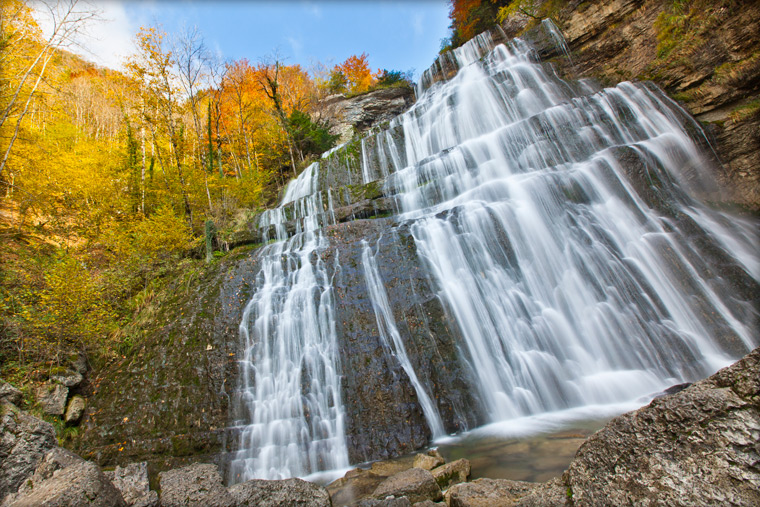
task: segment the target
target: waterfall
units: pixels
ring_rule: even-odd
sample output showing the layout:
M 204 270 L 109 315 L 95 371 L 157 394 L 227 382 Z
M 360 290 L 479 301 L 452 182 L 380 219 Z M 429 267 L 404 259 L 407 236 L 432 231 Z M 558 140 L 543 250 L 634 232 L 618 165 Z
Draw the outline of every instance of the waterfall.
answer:
M 279 241 L 263 247 L 257 257 L 261 264 L 253 297 L 245 308 L 240 326 L 245 358 L 241 360 L 237 407 L 240 418 L 236 423 L 239 428 L 239 448 L 230 464 L 230 475 L 236 483 L 253 478 L 276 479 L 307 475 L 318 471 L 344 468 L 348 465 L 341 391 L 331 278 L 320 256 L 327 243 L 319 228 L 326 218 L 321 206 L 321 195 L 314 186 L 319 170 L 318 164 L 313 164 L 288 186 L 283 201 L 295 204 L 296 219 L 302 219 L 295 233 L 289 240 L 284 226 L 285 214 L 281 206 L 262 215 L 260 226 L 266 231 L 274 224 Z
M 386 128 L 331 153 L 305 170 L 287 189 L 281 206 L 264 214 L 259 223 L 264 241 L 276 239 L 255 254 L 259 266 L 254 291 L 239 326 L 243 350 L 233 416 L 239 447 L 229 467 L 234 480 L 298 476 L 348 466 L 347 421 L 341 390 L 344 376 L 362 373 L 341 371 L 342 338 L 336 330 L 335 278 L 341 269 L 337 253 L 325 261 L 330 244 L 322 228 L 354 212 L 335 213 L 357 187 L 356 178 L 382 187 L 382 194 L 393 199 L 399 212 L 382 227 L 408 227 L 418 259 L 445 313 L 457 328 L 450 330 L 469 389 L 476 394 L 483 421 L 498 421 L 567 409 L 641 399 L 678 382 L 703 378 L 759 344 L 757 296 L 760 264 L 756 223 L 715 211 L 702 203 L 720 194 L 711 173 L 718 163 L 697 123 L 651 83 L 625 83 L 604 90 L 587 81 L 563 82 L 526 41 L 495 45 L 486 32 L 440 59 L 419 79 L 417 103 Z M 416 373 L 408 335 L 388 298 L 371 246 L 364 241 L 359 265 L 383 350 L 405 371 L 435 438 L 453 425 L 440 408 L 446 394 L 429 376 Z M 348 167 L 342 185 L 333 165 L 329 175 L 320 171 L 336 160 L 347 160 L 360 143 L 357 167 Z M 379 241 L 395 241 L 393 231 Z
M 402 220 L 413 220 L 412 231 L 420 255 L 440 290 L 440 297 L 456 319 L 481 398 L 492 421 L 586 405 L 601 404 L 638 398 L 681 380 L 700 378 L 731 362 L 720 339 L 743 351 L 757 346 L 757 309 L 746 303 L 733 304 L 730 284 L 702 257 L 711 249 L 718 249 L 720 259 L 731 258 L 756 280 L 759 274 L 755 225 L 708 210 L 695 197 L 717 191 L 709 172 L 711 153 L 699 147 L 700 134 L 689 135 L 696 125 L 653 85 L 624 83 L 607 90 L 565 83 L 538 61 L 532 48 L 519 40 L 497 46 L 480 59 L 484 40 L 476 40 L 453 65 L 460 69 L 454 78 L 426 76 L 429 86 L 412 109 L 394 121 L 403 127 L 407 166 L 394 166 L 385 186 L 396 193 Z

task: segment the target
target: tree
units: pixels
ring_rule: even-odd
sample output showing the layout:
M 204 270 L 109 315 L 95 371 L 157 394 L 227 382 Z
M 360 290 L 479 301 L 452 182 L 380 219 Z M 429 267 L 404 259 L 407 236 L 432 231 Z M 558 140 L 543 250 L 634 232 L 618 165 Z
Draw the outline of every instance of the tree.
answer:
M 370 69 L 368 61 L 368 56 L 365 52 L 358 56 L 354 55 L 349 57 L 343 62 L 335 67 L 338 76 L 342 74 L 345 79 L 345 86 L 350 93 L 362 93 L 368 91 L 375 81 L 375 76 Z
M 94 12 L 78 8 L 78 0 L 62 0 L 53 4 L 43 3 L 51 25 L 51 34 L 45 39 L 33 18 L 31 9 L 17 0 L 4 0 L 0 5 L 0 39 L 2 45 L 0 53 L 0 63 L 2 67 L 0 74 L 0 88 L 3 94 L 0 98 L 0 134 L 7 122 L 15 120 L 13 132 L 2 153 L 0 164 L 0 177 L 2 175 L 14 144 L 17 139 L 21 125 L 36 95 L 48 65 L 58 49 L 74 44 L 74 37 L 88 21 L 97 17 Z

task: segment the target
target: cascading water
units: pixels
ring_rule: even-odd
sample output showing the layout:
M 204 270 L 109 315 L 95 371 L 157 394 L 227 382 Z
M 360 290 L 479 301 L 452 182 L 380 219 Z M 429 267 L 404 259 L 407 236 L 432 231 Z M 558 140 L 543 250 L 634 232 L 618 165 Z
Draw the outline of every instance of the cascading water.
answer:
M 734 238 L 730 250 L 721 250 L 720 256 L 733 256 L 756 280 L 759 274 L 753 226 L 706 210 L 685 192 L 706 193 L 715 187 L 703 168 L 711 164 L 685 130 L 693 127 L 665 96 L 649 85 L 627 83 L 596 93 L 585 83 L 572 87 L 539 65 L 530 47 L 518 40 L 487 52 L 487 34 L 457 54 L 459 71 L 449 82 L 432 84 L 409 112 L 394 121 L 403 126 L 407 165 L 381 168 L 380 173 L 391 173 L 386 188 L 395 189 L 402 220 L 413 220 L 412 231 L 419 253 L 440 289 L 440 297 L 457 320 L 479 394 L 492 421 L 572 407 L 632 399 L 661 389 L 678 379 L 699 378 L 730 362 L 718 339 L 737 342 L 744 351 L 757 345 L 757 312 L 748 304 L 730 307 L 731 289 L 701 256 L 700 242 Z M 388 138 L 379 136 L 375 144 L 382 145 Z
M 285 218 L 281 208 L 265 213 L 261 220 L 264 231 L 274 224 L 278 241 L 262 248 L 259 254 L 261 268 L 257 276 L 255 293 L 245 309 L 240 327 L 245 354 L 240 364 L 240 388 L 237 392 L 240 430 L 239 448 L 230 465 L 230 474 L 235 482 L 255 478 L 274 479 L 308 475 L 318 471 L 344 468 L 348 466 L 340 382 L 331 280 L 319 254 L 327 245 L 319 227 L 325 217 L 320 206 L 321 196 L 314 188 L 318 167 L 315 163 L 287 188 L 284 202 L 295 202 L 297 215 L 303 219 L 303 228 L 289 239 L 283 225 Z
M 484 421 L 495 421 L 577 407 L 635 400 L 680 381 L 702 378 L 758 344 L 757 282 L 760 277 L 757 234 L 754 224 L 710 210 L 698 200 L 717 191 L 709 173 L 715 162 L 698 125 L 652 85 L 625 83 L 603 91 L 586 82 L 565 83 L 539 61 L 529 45 L 519 40 L 495 46 L 486 33 L 439 60 L 420 80 L 417 103 L 383 130 L 361 141 L 361 167 L 343 185 L 382 181 L 385 195 L 394 197 L 399 211 L 391 223 L 410 229 L 415 250 L 456 329 L 451 330 Z M 288 187 L 282 205 L 261 217 L 265 241 L 274 230 L 277 242 L 261 248 L 255 291 L 239 327 L 245 350 L 235 415 L 240 447 L 230 466 L 233 481 L 303 475 L 349 465 L 341 377 L 362 373 L 341 371 L 341 337 L 336 333 L 334 279 L 341 267 L 322 260 L 329 243 L 321 228 L 335 222 L 333 198 L 347 193 L 328 184 L 315 163 Z M 371 248 L 364 242 L 360 266 L 381 341 L 408 376 L 434 436 L 450 425 L 440 405 L 446 394 L 427 376 L 417 374 L 406 333 L 398 326 Z

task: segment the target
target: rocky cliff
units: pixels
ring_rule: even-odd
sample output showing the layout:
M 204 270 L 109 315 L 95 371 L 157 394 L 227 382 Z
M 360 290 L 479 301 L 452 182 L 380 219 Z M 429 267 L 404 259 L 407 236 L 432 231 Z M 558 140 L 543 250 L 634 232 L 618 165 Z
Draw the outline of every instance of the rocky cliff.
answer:
M 760 79 L 760 25 L 753 20 L 760 19 L 760 3 L 749 0 L 692 0 L 681 2 L 662 0 L 611 0 L 589 1 L 574 0 L 566 2 L 540 2 L 539 14 L 552 18 L 566 39 L 570 52 L 569 60 L 551 41 L 544 45 L 543 56 L 551 58 L 566 75 L 577 78 L 590 77 L 610 86 L 626 80 L 650 80 L 655 82 L 707 127 L 707 131 L 714 139 L 718 153 L 723 162 L 723 171 L 718 175 L 729 195 L 726 201 L 757 212 L 760 208 Z M 506 38 L 525 34 L 537 22 L 524 14 L 505 20 L 503 27 Z

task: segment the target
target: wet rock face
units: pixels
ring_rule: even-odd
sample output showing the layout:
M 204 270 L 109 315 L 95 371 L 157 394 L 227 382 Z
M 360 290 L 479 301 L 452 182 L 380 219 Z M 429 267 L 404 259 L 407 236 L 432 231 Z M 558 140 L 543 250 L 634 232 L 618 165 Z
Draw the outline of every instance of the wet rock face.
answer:
M 563 477 L 574 506 L 609 505 L 756 505 L 760 504 L 760 472 L 757 467 L 760 449 L 760 350 L 756 350 L 732 366 L 675 394 L 656 399 L 648 406 L 616 418 L 584 443 Z
M 351 463 L 381 459 L 408 453 L 427 444 L 431 435 L 415 392 L 405 371 L 382 342 L 366 284 L 362 261 L 363 239 L 372 247 L 378 267 L 398 329 L 418 377 L 423 384 L 434 385 L 439 397 L 435 400 L 447 431 L 452 432 L 474 426 L 480 422 L 478 404 L 466 387 L 465 372 L 461 365 L 456 344 L 456 325 L 435 296 L 429 280 L 419 264 L 408 226 L 395 224 L 391 219 L 360 220 L 328 227 L 325 231 L 331 246 L 324 256 L 327 265 L 332 265 L 336 256 L 341 266 L 335 276 L 336 316 L 341 365 L 344 374 L 343 401 L 347 419 L 346 432 Z

